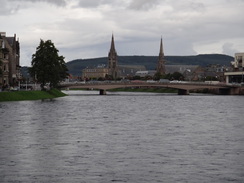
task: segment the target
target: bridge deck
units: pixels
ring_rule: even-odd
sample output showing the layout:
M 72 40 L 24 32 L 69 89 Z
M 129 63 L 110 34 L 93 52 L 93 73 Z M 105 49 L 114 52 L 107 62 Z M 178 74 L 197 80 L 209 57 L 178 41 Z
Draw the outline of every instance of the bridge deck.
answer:
M 204 89 L 206 88 L 211 89 L 215 89 L 224 88 L 228 89 L 229 88 L 238 87 L 236 86 L 229 85 L 223 84 L 216 84 L 196 83 L 132 83 L 126 82 L 128 83 L 124 83 L 120 82 L 122 83 L 92 83 L 78 84 L 80 83 L 63 84 L 62 83 L 61 88 L 76 88 L 93 89 L 106 90 L 119 88 L 138 87 L 156 87 L 171 88 L 185 90 Z

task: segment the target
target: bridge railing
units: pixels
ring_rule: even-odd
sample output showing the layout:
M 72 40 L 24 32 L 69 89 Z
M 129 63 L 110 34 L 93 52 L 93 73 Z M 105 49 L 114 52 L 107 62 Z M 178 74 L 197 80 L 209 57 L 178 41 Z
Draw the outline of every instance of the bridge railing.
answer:
M 228 84 L 220 82 L 221 83 L 212 83 L 200 82 L 184 81 L 180 81 L 162 82 L 156 81 L 152 82 L 148 82 L 139 80 L 138 81 L 132 80 L 130 81 L 98 81 L 80 82 L 63 82 L 59 84 L 62 86 L 66 86 L 83 85 L 120 85 L 146 85 L 144 86 L 149 85 L 151 86 L 156 85 L 154 86 L 163 85 L 189 85 L 214 86 L 226 86 L 231 87 L 240 86 L 238 85 Z

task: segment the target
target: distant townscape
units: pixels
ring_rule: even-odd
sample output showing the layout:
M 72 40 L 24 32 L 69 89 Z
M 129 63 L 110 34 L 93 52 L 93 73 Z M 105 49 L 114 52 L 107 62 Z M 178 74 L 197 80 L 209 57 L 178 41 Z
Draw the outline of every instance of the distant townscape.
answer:
M 114 34 L 112 36 L 110 48 L 108 53 L 108 57 L 89 59 L 84 60 L 80 59 L 71 61 L 66 64 L 69 71 L 69 75 L 67 81 L 112 80 L 119 80 L 123 79 L 136 80 L 156 80 L 163 79 L 193 81 L 216 81 L 226 83 L 243 83 L 244 81 L 243 75 L 244 69 L 244 52 L 240 53 L 235 53 L 234 58 L 230 56 L 218 54 L 214 54 L 190 56 L 165 56 L 163 48 L 163 41 L 161 37 L 159 48 L 159 56 L 118 56 L 115 46 Z M 15 35 L 12 37 L 8 37 L 5 32 L 0 32 L 0 89 L 3 90 L 10 87 L 18 87 L 22 83 L 33 82 L 33 78 L 30 78 L 27 67 L 20 67 L 19 59 L 20 57 L 20 44 Z
M 67 67 L 69 68 L 70 80 L 108 80 L 115 79 L 119 80 L 124 79 L 138 79 L 147 80 L 165 78 L 172 80 L 177 79 L 188 81 L 214 81 L 232 83 L 239 83 L 243 82 L 244 61 L 243 63 L 244 53 L 236 53 L 234 58 L 230 56 L 218 54 L 214 54 L 191 56 L 165 56 L 163 49 L 163 42 L 161 37 L 159 48 L 159 56 L 118 56 L 115 47 L 114 35 L 112 35 L 111 45 L 107 58 L 103 58 L 79 60 L 75 60 L 67 63 Z M 176 78 L 172 77 L 174 76 L 179 76 Z

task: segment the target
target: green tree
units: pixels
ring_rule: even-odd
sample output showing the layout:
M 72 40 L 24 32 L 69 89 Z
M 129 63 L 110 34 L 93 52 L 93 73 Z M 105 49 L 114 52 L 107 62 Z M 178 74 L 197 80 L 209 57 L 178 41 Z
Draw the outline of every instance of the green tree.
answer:
M 147 74 L 144 78 L 144 80 L 152 80 L 154 78 L 152 76 L 148 75 Z
M 218 78 L 215 76 L 208 76 L 204 79 L 207 81 L 218 81 Z
M 112 75 L 106 74 L 105 76 L 105 80 L 112 80 L 113 79 Z
M 171 78 L 171 74 L 169 73 L 167 74 L 165 74 L 162 79 L 166 79 L 170 80 Z
M 1 77 L 3 73 L 2 70 L 2 66 L 1 68 L 2 64 L 2 60 L 0 58 L 0 77 Z
M 159 79 L 163 78 L 163 76 L 160 72 L 156 72 L 153 78 L 155 80 L 161 80 Z
M 51 40 L 49 40 L 45 41 L 41 40 L 39 45 L 36 50 L 36 53 L 32 55 L 32 63 L 31 61 L 32 66 L 29 71 L 31 75 L 35 80 L 41 84 L 42 91 L 43 89 L 44 91 L 44 86 L 48 83 L 50 83 L 50 87 L 53 88 L 57 87 L 58 83 L 66 78 L 68 74 L 67 72 L 68 70 L 65 64 L 63 56 L 59 56 L 58 53 L 59 52 L 55 47 Z
M 2 66 L 1 68 L 2 65 L 2 61 L 0 57 L 0 78 L 2 75 Z M 2 37 L 0 33 L 0 39 L 1 43 L 0 41 L 1 46 L 2 47 Z M 2 49 L 1 47 L 0 49 L 0 55 L 2 55 Z
M 178 80 L 184 80 L 184 76 L 180 73 L 179 72 L 175 72 L 171 75 L 171 79 Z
M 134 77 L 133 75 L 133 80 L 141 80 L 141 77 L 137 75 L 135 75 Z

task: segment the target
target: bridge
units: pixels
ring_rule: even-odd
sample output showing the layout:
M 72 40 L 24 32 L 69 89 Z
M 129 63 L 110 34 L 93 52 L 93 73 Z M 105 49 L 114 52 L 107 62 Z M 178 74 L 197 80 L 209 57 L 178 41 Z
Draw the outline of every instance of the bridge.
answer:
M 209 89 L 215 91 L 216 94 L 233 95 L 238 95 L 242 93 L 244 88 L 238 85 L 218 84 L 210 84 L 202 82 L 185 82 L 169 83 L 151 82 L 153 83 L 143 82 L 118 82 L 114 81 L 116 82 L 98 82 L 94 83 L 90 82 L 84 83 L 62 83 L 60 84 L 60 88 L 78 89 L 94 89 L 99 90 L 99 94 L 102 95 L 106 95 L 106 90 L 114 89 L 118 88 L 122 88 L 143 87 L 157 87 L 166 88 L 177 89 L 179 95 L 188 95 L 190 91 L 194 90 L 205 89 Z

